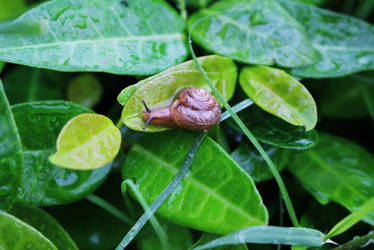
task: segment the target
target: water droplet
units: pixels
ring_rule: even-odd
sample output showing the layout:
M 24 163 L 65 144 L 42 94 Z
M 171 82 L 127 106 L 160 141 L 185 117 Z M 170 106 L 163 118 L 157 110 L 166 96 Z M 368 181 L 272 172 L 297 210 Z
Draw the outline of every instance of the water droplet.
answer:
M 60 10 L 59 10 L 53 15 L 50 13 L 52 20 L 56 21 L 65 11 L 69 9 L 69 6 L 67 6 L 65 7 Z
M 255 26 L 256 25 L 267 24 L 267 22 L 265 22 L 263 17 L 261 13 L 260 12 L 256 12 L 251 16 L 250 20 L 251 18 L 251 25 Z
M 74 25 L 75 27 L 83 29 L 87 27 L 87 23 L 86 22 L 82 20 L 82 21 L 77 23 Z

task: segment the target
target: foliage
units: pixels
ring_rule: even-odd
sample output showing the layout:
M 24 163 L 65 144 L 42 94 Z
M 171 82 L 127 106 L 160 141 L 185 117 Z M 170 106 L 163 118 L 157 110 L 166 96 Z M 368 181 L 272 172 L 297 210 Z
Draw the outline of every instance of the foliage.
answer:
M 361 247 L 372 242 L 374 221 L 374 158 L 373 154 L 374 82 L 374 7 L 371 1 L 349 0 L 298 0 L 49 0 L 2 0 L 0 13 L 0 249 L 121 249 L 125 248 L 149 250 L 156 249 L 268 249 L 273 245 L 290 245 L 293 249 L 330 248 L 329 237 L 341 244 L 337 249 Z M 144 110 L 172 106 L 181 90 L 189 87 L 203 88 L 215 97 L 222 109 L 219 123 L 209 131 L 190 131 L 171 126 L 148 124 L 145 130 Z M 194 118 L 198 124 L 201 113 Z

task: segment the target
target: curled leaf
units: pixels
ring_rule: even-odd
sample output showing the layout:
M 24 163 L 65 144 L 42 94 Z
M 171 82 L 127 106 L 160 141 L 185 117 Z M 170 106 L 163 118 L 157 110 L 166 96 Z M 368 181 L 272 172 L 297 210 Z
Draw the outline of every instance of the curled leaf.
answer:
M 259 106 L 264 110 L 296 126 L 305 126 L 307 132 L 315 127 L 317 120 L 317 110 L 315 102 L 313 98 L 306 88 L 300 83 L 282 70 L 277 69 L 264 66 L 255 66 L 253 67 L 245 67 L 240 74 L 240 83 L 245 93 Z
M 114 126 L 111 120 L 103 115 L 93 114 L 81 114 L 71 119 L 62 129 L 57 140 L 57 153 L 54 154 L 49 158 L 52 163 L 65 168 L 74 169 L 87 170 L 99 168 L 112 161 L 119 151 L 121 142 L 121 134 L 118 128 Z

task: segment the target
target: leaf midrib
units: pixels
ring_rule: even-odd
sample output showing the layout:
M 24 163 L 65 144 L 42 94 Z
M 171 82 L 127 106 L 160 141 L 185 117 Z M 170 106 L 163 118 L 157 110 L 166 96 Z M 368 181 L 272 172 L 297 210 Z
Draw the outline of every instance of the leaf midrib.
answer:
M 9 50 L 33 49 L 57 46 L 64 46 L 69 45 L 74 46 L 78 44 L 93 44 L 109 42 L 116 42 L 137 41 L 141 41 L 164 40 L 185 40 L 186 38 L 185 33 L 175 33 L 173 34 L 165 34 L 146 36 L 142 36 L 120 37 L 100 38 L 96 39 L 84 40 L 56 41 L 47 43 L 34 44 L 26 45 L 11 47 L 6 47 L 0 48 L 0 52 L 9 52 Z
M 242 208 L 234 205 L 224 197 L 218 194 L 204 185 L 197 181 L 189 175 L 189 176 L 185 177 L 185 180 L 190 182 L 191 184 L 195 185 L 204 190 L 209 194 L 222 201 L 226 206 L 230 207 L 234 210 L 248 218 L 250 219 L 248 220 L 254 221 L 260 225 L 264 225 L 264 222 L 244 212 Z M 133 146 L 133 150 L 138 150 L 140 154 L 141 153 L 148 155 L 149 157 L 153 159 L 157 162 L 160 163 L 160 167 L 163 167 L 169 170 L 175 174 L 179 171 L 167 162 L 164 161 L 145 148 L 138 144 L 137 144 Z

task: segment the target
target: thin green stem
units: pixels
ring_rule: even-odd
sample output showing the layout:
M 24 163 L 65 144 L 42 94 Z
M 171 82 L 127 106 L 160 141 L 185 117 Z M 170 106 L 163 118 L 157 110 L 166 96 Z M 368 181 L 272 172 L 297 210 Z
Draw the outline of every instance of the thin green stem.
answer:
M 108 212 L 122 221 L 126 224 L 131 226 L 132 224 L 133 226 L 133 221 L 122 212 L 122 211 L 115 207 L 113 205 L 99 197 L 93 194 L 90 194 L 85 197 L 88 201 L 89 201 L 100 207 Z
M 210 87 L 214 94 L 218 99 L 220 103 L 222 103 L 225 108 L 231 115 L 234 120 L 248 138 L 259 152 L 269 167 L 273 175 L 277 182 L 279 187 L 291 220 L 294 226 L 298 228 L 299 224 L 296 215 L 287 190 L 283 181 L 277 169 L 271 160 L 257 140 L 237 115 L 232 109 L 225 99 L 216 88 L 209 78 L 207 74 L 202 67 L 198 61 L 192 47 L 191 32 L 188 32 L 188 39 L 190 52 L 199 70 Z
M 334 248 L 331 250 L 352 250 L 361 248 L 370 244 L 374 244 L 374 231 L 371 231 L 373 232 L 369 232 L 367 235 L 357 238 L 356 238 L 344 244 Z
M 185 1 L 183 0 L 178 0 L 179 7 L 181 16 L 184 20 L 187 20 L 187 14 L 185 5 Z
M 235 113 L 237 113 L 250 106 L 254 103 L 253 102 L 250 98 L 246 99 L 233 106 L 232 109 Z M 227 111 L 225 111 L 225 112 L 221 114 L 220 121 L 221 122 L 225 120 L 231 116 L 231 114 Z
M 173 179 L 163 191 L 151 205 L 143 214 L 128 232 L 116 248 L 116 250 L 121 250 L 125 248 L 134 238 L 150 218 L 170 195 L 180 184 L 184 178 L 189 172 L 190 167 L 201 144 L 204 137 L 205 137 L 206 133 L 202 132 L 197 135 L 193 144 L 189 152 L 186 157 L 184 162 L 177 174 Z
M 161 225 L 153 214 L 148 214 L 151 223 L 164 248 L 167 249 L 168 247 L 167 240 L 167 236 Z M 149 207 L 147 203 L 142 195 L 139 191 L 137 187 L 131 180 L 128 179 L 123 182 L 132 190 L 132 191 L 136 198 L 139 202 L 143 208 L 146 213 L 149 213 L 150 211 Z

